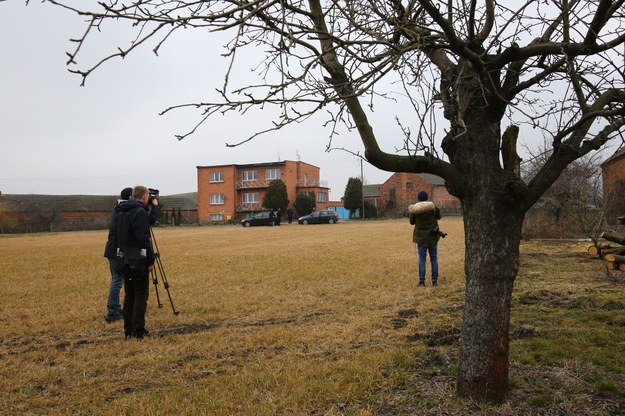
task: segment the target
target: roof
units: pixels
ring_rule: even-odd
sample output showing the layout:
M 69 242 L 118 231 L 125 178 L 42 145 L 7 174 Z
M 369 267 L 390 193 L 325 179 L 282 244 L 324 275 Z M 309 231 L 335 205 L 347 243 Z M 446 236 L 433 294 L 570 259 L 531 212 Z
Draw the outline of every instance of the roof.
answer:
M 5 210 L 16 212 L 39 212 L 43 211 L 70 212 L 93 212 L 110 211 L 116 206 L 118 199 L 117 195 L 112 196 L 92 195 L 52 195 L 30 194 L 0 194 L 0 202 Z M 161 196 L 159 199 L 165 209 L 197 210 L 197 192 L 188 193 L 166 196 Z
M 228 164 L 220 165 L 200 166 L 196 166 L 197 169 L 217 168 L 224 167 L 234 167 L 238 169 L 245 168 L 257 168 L 274 166 L 281 165 L 285 165 L 289 163 L 303 164 L 318 168 L 318 167 L 309 163 L 301 161 L 297 161 L 283 160 L 284 161 L 268 162 L 263 162 L 247 164 Z
M 427 173 L 419 173 L 418 175 L 420 176 L 430 184 L 433 185 L 440 186 L 444 186 L 445 184 L 445 180 L 439 176 Z
M 615 161 L 625 155 L 625 147 L 620 147 L 622 148 L 617 149 L 617 151 L 603 162 L 599 165 L 603 168 L 604 166 L 609 164 Z
M 362 190 L 364 199 L 365 198 L 381 197 L 380 196 L 380 190 L 381 184 L 374 184 L 372 185 L 363 185 Z

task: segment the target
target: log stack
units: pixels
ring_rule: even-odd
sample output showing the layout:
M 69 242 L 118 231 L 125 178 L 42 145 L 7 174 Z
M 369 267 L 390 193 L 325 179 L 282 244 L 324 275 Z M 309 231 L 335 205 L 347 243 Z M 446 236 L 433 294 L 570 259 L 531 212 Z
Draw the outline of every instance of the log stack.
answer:
M 598 257 L 603 259 L 606 263 L 606 268 L 608 271 L 613 270 L 620 270 L 625 271 L 625 237 L 607 232 L 603 232 L 600 237 L 611 242 L 619 244 L 619 247 L 614 247 L 609 244 L 605 244 L 596 246 L 594 245 L 588 248 L 588 252 L 591 257 Z

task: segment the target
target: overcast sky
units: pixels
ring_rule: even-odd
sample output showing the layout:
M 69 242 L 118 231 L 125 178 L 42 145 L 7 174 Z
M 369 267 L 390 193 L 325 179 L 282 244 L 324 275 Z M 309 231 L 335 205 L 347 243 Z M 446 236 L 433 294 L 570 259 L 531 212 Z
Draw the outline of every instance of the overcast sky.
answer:
M 0 140 L 2 156 L 0 160 L 0 192 L 7 194 L 78 194 L 113 195 L 126 186 L 141 184 L 159 189 L 163 195 L 197 191 L 196 166 L 269 162 L 298 159 L 321 168 L 321 177 L 331 189 L 330 198 L 335 201 L 343 195 L 348 178 L 361 175 L 360 162 L 356 156 L 340 151 L 325 152 L 329 134 L 319 119 L 262 137 L 234 149 L 224 145 L 244 139 L 253 132 L 267 127 L 267 116 L 255 114 L 219 119 L 180 142 L 173 135 L 187 132 L 198 118 L 196 113 L 177 112 L 160 116 L 161 111 L 172 105 L 201 101 L 223 82 L 223 62 L 216 55 L 203 52 L 220 45 L 207 45 L 205 39 L 191 33 L 170 39 L 157 57 L 147 48 L 122 60 L 107 63 L 87 79 L 86 86 L 80 87 L 81 77 L 67 72 L 65 52 L 74 47 L 68 39 L 80 36 L 85 27 L 80 17 L 52 6 L 34 1 L 27 7 L 22 0 L 0 1 L 0 36 L 2 40 L 2 63 L 0 67 Z M 83 56 L 85 66 L 118 44 L 96 39 Z M 362 145 L 356 133 L 345 132 L 332 144 L 362 153 Z M 365 183 L 382 183 L 391 175 L 364 162 L 363 166 Z M 383 150 L 392 152 L 393 148 L 382 144 Z M 377 134 L 384 137 L 384 123 Z

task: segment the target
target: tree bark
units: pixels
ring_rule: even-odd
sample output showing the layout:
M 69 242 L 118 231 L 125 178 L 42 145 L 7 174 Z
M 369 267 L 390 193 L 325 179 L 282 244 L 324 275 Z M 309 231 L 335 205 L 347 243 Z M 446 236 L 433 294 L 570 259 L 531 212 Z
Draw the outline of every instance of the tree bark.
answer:
M 458 395 L 479 401 L 502 402 L 508 390 L 509 362 L 509 329 L 511 298 L 514 281 L 518 271 L 520 234 L 523 215 L 518 213 L 510 216 L 510 212 L 498 209 L 488 212 L 488 203 L 483 206 L 468 208 L 465 213 L 466 256 L 465 254 L 466 291 L 459 373 L 457 384 Z M 485 229 L 489 229 L 489 238 L 483 238 Z

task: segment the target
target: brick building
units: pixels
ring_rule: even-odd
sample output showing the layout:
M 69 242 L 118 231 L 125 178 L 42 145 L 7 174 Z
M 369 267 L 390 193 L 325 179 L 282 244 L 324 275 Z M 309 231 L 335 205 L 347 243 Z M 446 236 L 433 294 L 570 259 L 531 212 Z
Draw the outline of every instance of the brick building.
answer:
M 609 222 L 614 223 L 617 216 L 625 215 L 625 201 L 622 197 L 625 193 L 625 148 L 621 148 L 605 161 L 601 165 L 603 185 L 604 206 L 606 210 L 606 215 Z
M 421 174 L 400 172 L 394 174 L 379 187 L 380 196 L 379 197 L 381 207 L 378 210 L 380 216 L 392 216 L 396 217 L 403 216 L 406 212 L 409 205 L 417 202 L 417 194 L 421 191 L 426 191 L 429 195 L 429 200 L 434 201 L 443 213 L 454 214 L 460 214 L 460 201 L 455 197 L 449 194 L 443 179 L 435 175 L 422 173 Z
M 198 190 L 198 219 L 200 223 L 225 221 L 237 218 L 244 218 L 257 211 L 263 210 L 262 203 L 265 192 L 272 180 L 280 179 L 285 183 L 289 202 L 292 206 L 298 193 L 307 192 L 314 195 L 316 203 L 316 209 L 326 209 L 329 204 L 329 189 L 324 181 L 320 181 L 320 168 L 301 161 L 282 161 L 278 162 L 237 165 L 197 166 Z

